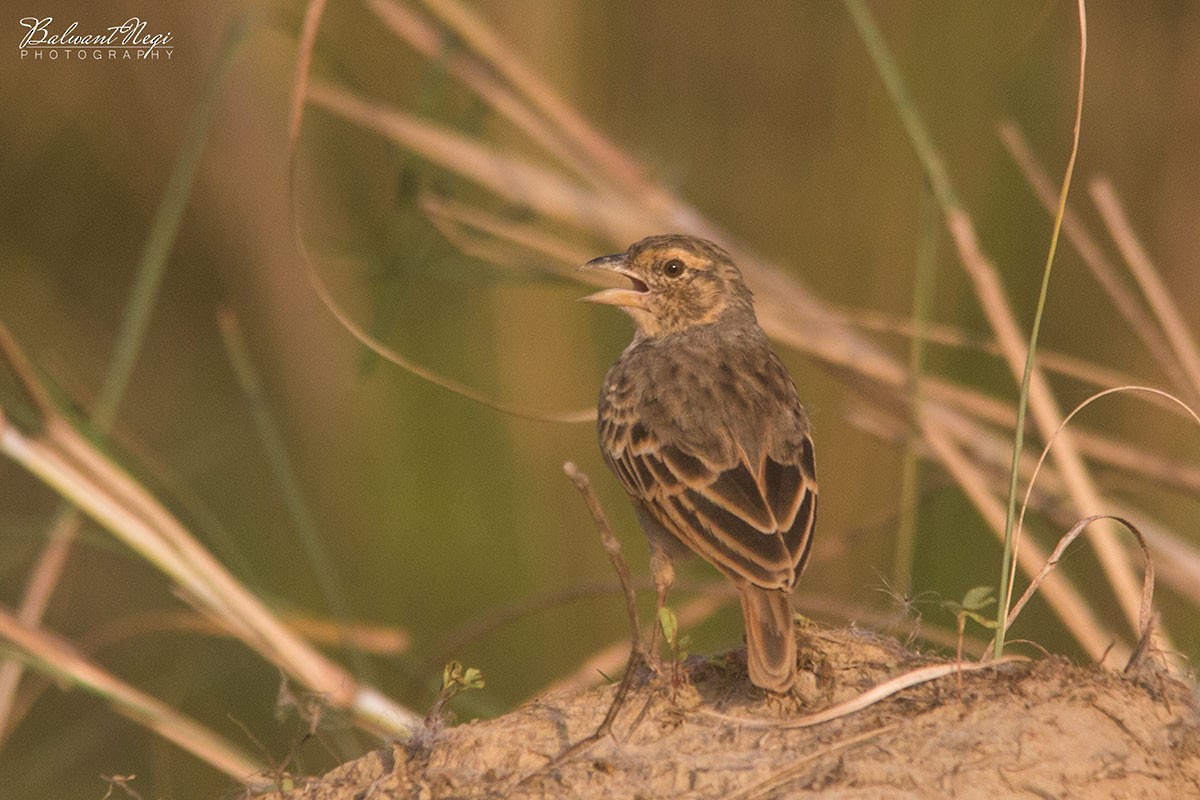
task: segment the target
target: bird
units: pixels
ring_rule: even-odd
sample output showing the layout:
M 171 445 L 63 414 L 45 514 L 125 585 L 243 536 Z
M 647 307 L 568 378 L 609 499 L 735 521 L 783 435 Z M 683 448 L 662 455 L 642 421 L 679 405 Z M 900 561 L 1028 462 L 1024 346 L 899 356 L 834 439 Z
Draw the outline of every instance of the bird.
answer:
M 730 580 L 737 591 L 743 613 L 749 678 L 754 685 L 773 693 L 788 693 L 798 674 L 791 593 L 805 567 L 810 552 L 817 507 L 817 486 L 811 425 L 792 380 L 756 319 L 751 293 L 730 254 L 713 242 L 680 233 L 646 237 L 619 254 L 595 258 L 579 268 L 620 275 L 629 285 L 600 291 L 579 299 L 620 308 L 634 320 L 635 336 L 606 373 L 598 401 L 598 436 L 604 460 L 632 500 L 650 546 L 650 563 L 660 611 L 674 580 L 674 559 L 691 553 L 700 556 Z

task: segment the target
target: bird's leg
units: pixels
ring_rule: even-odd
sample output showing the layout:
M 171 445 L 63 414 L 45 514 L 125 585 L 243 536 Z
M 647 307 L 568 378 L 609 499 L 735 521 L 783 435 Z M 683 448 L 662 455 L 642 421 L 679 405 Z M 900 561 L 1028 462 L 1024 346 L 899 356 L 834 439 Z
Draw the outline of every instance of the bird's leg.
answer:
M 650 565 L 656 589 L 656 602 L 647 654 L 649 667 L 659 674 L 663 674 L 659 642 L 661 631 L 661 611 L 665 607 L 667 595 L 674 583 L 675 575 L 672 559 L 664 548 L 651 541 Z

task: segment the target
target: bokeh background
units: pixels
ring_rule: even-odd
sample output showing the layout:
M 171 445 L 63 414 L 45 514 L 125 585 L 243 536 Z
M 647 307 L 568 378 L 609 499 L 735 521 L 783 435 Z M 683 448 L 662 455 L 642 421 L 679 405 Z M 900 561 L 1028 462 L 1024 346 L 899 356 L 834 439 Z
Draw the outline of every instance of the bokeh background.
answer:
M 626 636 L 623 606 L 591 521 L 560 466 L 570 459 L 592 476 L 637 576 L 646 576 L 645 549 L 630 508 L 599 459 L 592 426 L 517 420 L 429 384 L 365 352 L 316 300 L 293 240 L 286 155 L 286 119 L 302 7 L 284 3 L 43 2 L 12 9 L 0 59 L 0 314 L 66 406 L 85 415 L 104 380 L 146 237 L 197 102 L 232 25 L 248 25 L 224 82 L 144 346 L 110 441 L 113 452 L 168 503 L 234 572 L 279 611 L 330 619 L 343 607 L 352 619 L 408 632 L 410 648 L 387 657 L 330 653 L 413 709 L 429 708 L 445 656 L 482 669 L 488 685 L 452 704 L 461 718 L 501 713 Z M 849 310 L 911 314 L 922 176 L 890 101 L 842 5 L 833 3 L 481 0 L 470 4 L 564 98 L 665 185 L 826 299 Z M 455 191 L 461 179 L 314 109 L 301 135 L 298 207 L 313 262 L 353 317 L 408 357 L 506 402 L 544 410 L 586 409 L 632 328 L 620 314 L 575 303 L 586 287 L 535 270 L 494 266 L 461 253 L 426 220 L 415 200 L 423 188 Z M 1031 318 L 1052 224 L 998 140 L 997 123 L 1015 121 L 1052 174 L 1060 175 L 1069 151 L 1079 61 L 1075 4 L 945 2 L 870 4 L 1025 325 Z M 1081 181 L 1107 174 L 1180 306 L 1192 316 L 1200 298 L 1200 4 L 1165 1 L 1091 7 L 1088 74 L 1075 201 L 1106 245 Z M 279 673 L 236 642 L 148 622 L 147 612 L 183 608 L 162 576 L 101 530 L 86 526 L 48 611 L 46 627 L 88 645 L 95 660 L 272 762 L 317 772 L 371 745 L 330 716 L 310 741 L 303 721 L 276 707 Z M 781 350 L 815 419 L 822 505 L 817 547 L 802 590 L 828 603 L 800 610 L 841 624 L 901 616 L 881 577 L 891 575 L 903 453 L 851 422 L 861 407 L 838 379 L 793 351 Z M 103 797 L 103 775 L 134 774 L 143 797 L 210 797 L 237 792 L 228 780 L 79 691 L 53 685 L 38 695 L 0 753 L 0 782 L 20 797 Z M 431 62 L 399 43 L 364 6 L 336 3 L 325 13 L 313 74 L 485 140 L 532 152 L 517 134 Z M 912 589 L 926 624 L 952 629 L 954 619 L 934 602 L 998 580 L 999 547 L 955 486 L 934 468 L 923 471 Z M 1061 247 L 1042 336 L 1044 345 L 1161 385 L 1160 377 L 1069 247 Z M 173 58 L 149 63 L 21 60 L 17 17 L 30 14 L 96 31 L 136 15 L 175 36 Z M 305 550 L 217 328 L 219 310 L 235 314 L 247 343 L 339 595 L 331 602 Z M 0 460 L 0 603 L 16 607 L 58 501 L 12 463 Z M 1200 433 L 1142 402 L 1116 398 L 1091 410 L 1084 421 L 1187 464 L 1200 453 Z M 939 249 L 933 318 L 983 336 L 987 326 L 945 236 Z M 971 349 L 932 348 L 929 366 L 1012 401 L 1017 390 L 1001 361 Z M 1140 502 L 1195 542 L 1196 499 L 1102 473 L 1103 490 Z M 690 631 L 698 653 L 737 645 L 741 620 L 732 606 Z M 447 654 L 442 647 L 459 628 L 541 595 L 547 602 Z M 1200 625 L 1168 591 L 1159 598 L 1185 656 L 1200 654 Z M 1033 608 L 1019 633 L 1076 658 L 1081 655 L 1044 610 Z M 682 569 L 679 596 L 719 583 L 712 571 L 696 563 Z M 1067 566 L 1086 582 L 1096 563 L 1083 549 Z M 1089 391 L 1068 381 L 1058 387 L 1067 406 Z M 596 584 L 594 596 L 553 599 L 569 587 Z M 904 358 L 907 340 L 883 334 L 878 341 Z M 1115 616 L 1111 601 L 1095 596 L 1101 615 Z

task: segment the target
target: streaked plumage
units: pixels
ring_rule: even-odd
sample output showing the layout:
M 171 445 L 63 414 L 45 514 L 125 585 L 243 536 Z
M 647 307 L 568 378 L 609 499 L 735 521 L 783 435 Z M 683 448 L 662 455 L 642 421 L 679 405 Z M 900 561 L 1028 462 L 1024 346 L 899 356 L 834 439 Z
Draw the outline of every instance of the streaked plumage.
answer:
M 670 558 L 691 550 L 729 577 L 739 592 L 745 622 L 750 678 L 757 686 L 782 693 L 790 688 L 795 677 L 796 659 L 790 594 L 808 557 L 816 511 L 817 491 L 810 426 L 793 384 L 754 316 L 751 296 L 730 256 L 712 242 L 671 234 L 643 239 L 623 254 L 590 261 L 586 268 L 609 270 L 630 279 L 632 289 L 609 289 L 584 299 L 622 307 L 635 319 L 635 338 L 607 373 L 599 402 L 599 439 L 605 459 L 635 503 L 650 542 L 660 605 L 674 577 Z

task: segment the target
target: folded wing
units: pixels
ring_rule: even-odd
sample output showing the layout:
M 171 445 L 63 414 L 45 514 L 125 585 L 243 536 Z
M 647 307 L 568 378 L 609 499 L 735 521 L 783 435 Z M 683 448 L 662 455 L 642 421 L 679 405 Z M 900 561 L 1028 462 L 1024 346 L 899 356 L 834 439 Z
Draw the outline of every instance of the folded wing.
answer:
M 735 581 L 746 581 L 764 588 L 791 589 L 803 569 L 809 551 L 816 510 L 817 490 L 811 439 L 805 434 L 793 448 L 758 447 L 759 457 L 754 463 L 740 447 L 732 463 L 716 463 L 675 443 L 664 443 L 636 421 L 631 425 L 614 425 L 604 432 L 606 458 L 628 491 L 635 496 L 664 528 Z

